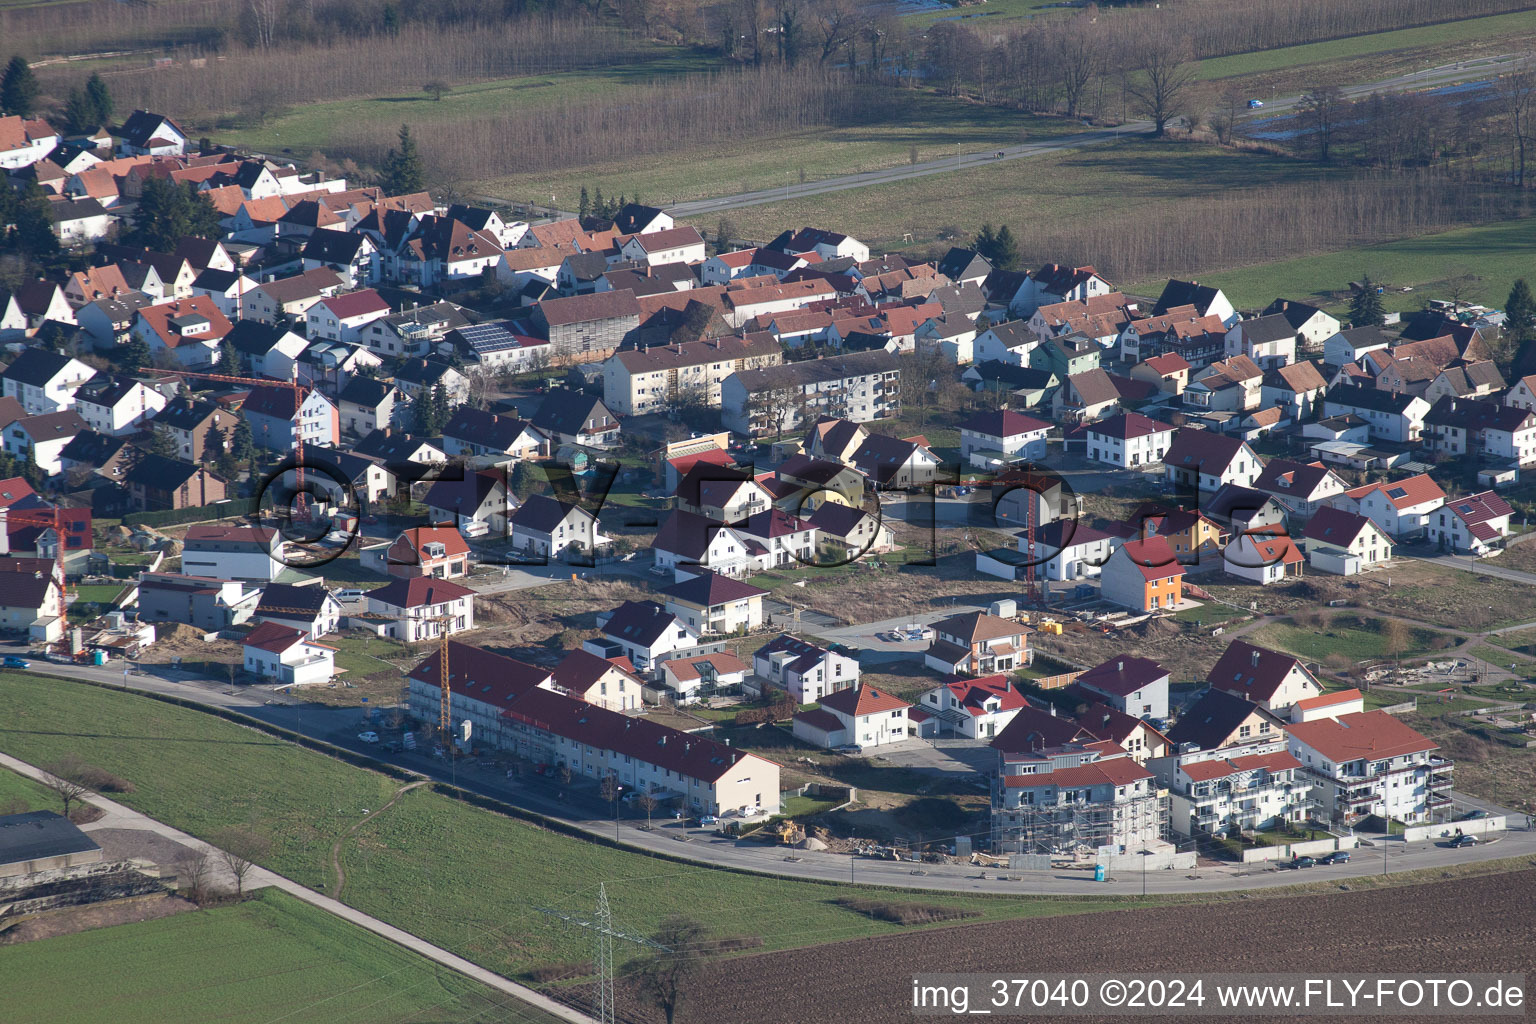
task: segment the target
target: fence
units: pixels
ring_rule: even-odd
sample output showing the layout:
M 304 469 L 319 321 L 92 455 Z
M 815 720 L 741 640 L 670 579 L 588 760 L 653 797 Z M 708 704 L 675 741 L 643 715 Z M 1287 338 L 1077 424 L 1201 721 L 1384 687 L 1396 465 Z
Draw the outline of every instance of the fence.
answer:
M 258 499 L 253 498 L 231 499 L 205 506 L 196 506 L 179 509 L 128 513 L 121 521 L 126 525 L 142 525 L 154 527 L 212 520 L 252 514 L 258 507 Z
M 1434 823 L 1422 825 L 1408 826 L 1403 830 L 1402 837 L 1404 842 L 1416 842 L 1443 837 L 1451 837 L 1459 833 L 1479 836 L 1507 830 L 1507 818 L 1503 815 L 1492 815 L 1484 818 L 1470 819 L 1449 823 Z
M 1044 690 L 1058 689 L 1068 686 L 1084 673 L 1080 670 L 1066 673 L 1029 680 L 1036 686 Z
M 1393 715 L 1409 713 L 1416 711 L 1417 705 L 1417 698 L 1408 701 L 1380 708 L 1380 710 Z
M 1315 856 L 1339 850 L 1350 850 L 1358 847 L 1358 839 L 1353 836 L 1344 836 L 1263 847 L 1256 847 L 1242 850 L 1242 863 L 1255 863 L 1271 861 L 1288 860 L 1301 856 Z

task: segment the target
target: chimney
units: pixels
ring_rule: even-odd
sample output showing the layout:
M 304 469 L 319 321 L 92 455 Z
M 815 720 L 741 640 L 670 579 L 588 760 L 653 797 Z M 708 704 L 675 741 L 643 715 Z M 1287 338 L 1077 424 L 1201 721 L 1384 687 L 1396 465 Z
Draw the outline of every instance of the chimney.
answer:
M 1251 654 L 1251 662 L 1254 667 L 1258 666 L 1260 658 L 1260 654 L 1258 650 L 1254 650 Z
M 1123 672 L 1124 668 L 1123 660 L 1117 662 L 1117 672 Z

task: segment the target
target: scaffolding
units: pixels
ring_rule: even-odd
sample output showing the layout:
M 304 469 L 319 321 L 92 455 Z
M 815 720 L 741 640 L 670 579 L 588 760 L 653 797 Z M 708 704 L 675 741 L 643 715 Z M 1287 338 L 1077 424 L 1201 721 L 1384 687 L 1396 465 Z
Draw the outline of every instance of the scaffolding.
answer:
M 1091 857 L 1107 846 L 1135 848 L 1148 842 L 1166 840 L 1168 835 L 1169 803 L 1166 793 L 1158 793 L 1103 803 L 1064 801 L 1051 805 L 1020 804 L 1016 807 L 995 806 L 992 814 L 991 851 L 995 854 L 1045 854 L 1062 857 Z

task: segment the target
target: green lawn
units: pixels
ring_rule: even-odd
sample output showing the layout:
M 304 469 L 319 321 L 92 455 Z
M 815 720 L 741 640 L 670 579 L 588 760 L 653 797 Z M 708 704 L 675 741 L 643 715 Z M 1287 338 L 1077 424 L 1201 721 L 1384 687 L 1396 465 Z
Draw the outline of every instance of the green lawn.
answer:
M 1348 282 L 1366 274 L 1391 288 L 1414 287 L 1414 292 L 1388 291 L 1383 302 L 1389 312 L 1421 309 L 1427 297 L 1446 297 L 1435 288 L 1470 271 L 1480 276 L 1463 298 L 1501 308 L 1514 278 L 1533 274 L 1531 255 L 1532 221 L 1520 220 L 1465 228 L 1260 265 L 1201 274 L 1201 280 L 1221 287 L 1234 304 L 1243 308 L 1262 307 L 1278 296 L 1318 303 L 1335 312 L 1346 309 Z M 1152 281 L 1126 289 L 1154 287 Z
M 57 797 L 42 785 L 9 770 L 0 769 L 0 814 L 13 813 L 35 810 L 60 810 L 61 806 Z
M 125 1021 L 200 1024 L 214 1020 L 330 1024 L 367 1024 L 471 1020 L 502 1020 L 545 1024 L 556 1019 L 523 1003 L 497 1008 L 509 998 L 281 892 L 269 890 L 241 904 L 77 933 L 6 948 L 0 958 L 0 991 L 5 992 L 3 1018 L 10 1024 L 118 1024 Z M 89 978 L 89 995 L 79 986 Z
M 1207 80 L 1263 73 L 1304 65 L 1331 62 L 1417 47 L 1444 47 L 1464 42 L 1505 37 L 1521 33 L 1536 32 L 1536 11 L 1529 10 L 1441 24 L 1390 31 L 1209 59 L 1199 62 L 1197 77 Z M 1434 64 L 1447 63 L 1442 56 Z M 1446 15 L 1454 14 L 1449 7 Z
M 606 881 L 616 920 L 629 930 L 646 931 L 671 912 L 691 913 L 720 934 L 756 934 L 770 950 L 897 932 L 899 927 L 848 912 L 832 903 L 847 887 L 726 872 L 611 849 L 538 828 L 419 788 L 404 795 L 389 812 L 368 821 L 344 847 L 347 903 L 495 969 L 512 973 L 587 956 L 587 941 L 536 910 L 540 905 L 589 912 L 599 881 Z M 209 715 L 130 694 L 51 678 L 0 673 L 0 749 L 37 764 L 71 753 L 135 782 L 137 789 L 120 800 L 186 831 L 205 836 L 228 824 L 250 825 L 273 838 L 268 866 L 304 884 L 329 888 L 334 882 L 329 849 L 368 809 L 381 807 L 398 786 L 397 782 Z M 924 893 L 922 900 L 975 908 L 985 921 L 1042 916 L 1128 906 L 1126 902 L 1002 898 Z
M 1336 615 L 1322 630 L 1298 626 L 1288 622 L 1276 622 L 1264 625 L 1244 638 L 1258 645 L 1285 651 L 1306 660 L 1320 661 L 1332 654 L 1343 654 L 1357 660 L 1370 660 L 1387 656 L 1385 637 L 1379 629 L 1380 620 L 1364 619 L 1348 614 Z M 1399 653 L 1406 658 L 1431 652 L 1430 642 L 1442 634 L 1429 630 L 1415 628 L 1409 631 L 1409 648 Z
M 108 604 L 113 602 L 126 588 L 120 584 L 82 584 L 70 588 L 70 592 L 81 602 Z

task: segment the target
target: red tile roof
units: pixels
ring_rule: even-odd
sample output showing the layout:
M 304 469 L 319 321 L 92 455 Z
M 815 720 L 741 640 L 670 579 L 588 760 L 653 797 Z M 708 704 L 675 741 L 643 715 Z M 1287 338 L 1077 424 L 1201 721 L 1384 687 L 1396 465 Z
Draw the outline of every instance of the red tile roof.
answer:
M 1169 540 L 1162 536 L 1155 536 L 1144 539 L 1128 541 L 1120 548 L 1148 581 L 1185 576 L 1185 567 L 1180 564 Z
M 1290 725 L 1287 731 L 1291 736 L 1337 764 L 1358 759 L 1377 760 L 1407 754 L 1437 749 L 1438 745 L 1383 710 L 1350 713 L 1337 719 L 1328 718 Z
M 900 710 L 911 707 L 908 702 L 867 685 L 861 685 L 825 695 L 819 703 L 824 707 L 855 717 Z

